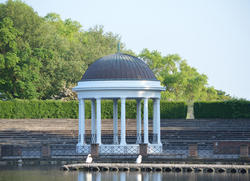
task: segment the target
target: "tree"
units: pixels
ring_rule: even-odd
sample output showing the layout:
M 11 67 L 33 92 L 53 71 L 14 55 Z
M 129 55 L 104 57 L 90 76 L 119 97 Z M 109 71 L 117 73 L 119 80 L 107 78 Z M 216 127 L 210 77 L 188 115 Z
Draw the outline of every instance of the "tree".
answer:
M 36 97 L 36 90 L 35 85 L 31 82 L 37 79 L 35 72 L 35 70 L 39 68 L 38 62 L 34 59 L 30 57 L 30 48 L 28 44 L 24 45 L 22 44 L 18 45 L 19 38 L 21 33 L 14 28 L 12 20 L 9 18 L 4 18 L 0 23 L 0 65 L 1 69 L 0 70 L 0 92 L 4 92 L 8 98 L 15 98 L 19 97 L 24 98 L 32 98 Z
M 9 0 L 5 3 L 0 5 L 0 92 L 9 98 L 34 99 L 75 99 L 76 95 L 71 90 L 81 78 L 88 66 L 100 57 L 117 52 L 117 45 L 120 40 L 120 36 L 111 32 L 105 32 L 103 26 L 96 26 L 87 30 L 83 29 L 82 25 L 78 22 L 70 19 L 62 20 L 59 14 L 53 13 L 49 13 L 45 17 L 41 17 L 29 6 L 23 2 L 18 0 Z M 161 94 L 163 99 L 172 100 L 194 101 L 197 100 L 222 100 L 231 98 L 225 92 L 217 90 L 207 85 L 207 76 L 199 73 L 196 69 L 188 65 L 186 61 L 177 54 L 171 54 L 163 57 L 160 52 L 144 49 L 139 55 L 149 66 L 167 90 Z M 125 49 L 125 45 L 121 42 L 121 51 L 137 56 L 133 51 Z
M 207 82 L 207 76 L 203 74 L 198 73 L 198 72 L 195 68 L 191 67 L 187 64 L 186 60 L 182 59 L 178 54 L 171 54 L 166 56 L 162 56 L 160 52 L 156 51 L 149 51 L 148 49 L 144 49 L 139 55 L 149 66 L 156 76 L 166 88 L 166 91 L 162 93 L 162 98 L 168 100 L 183 101 L 192 102 L 198 100 L 210 100 L 227 99 L 231 98 L 228 96 L 220 95 L 218 91 L 211 87 L 208 87 Z
M 31 7 L 19 0 L 9 0 L 4 4 L 0 4 L 1 41 L 0 44 L 0 69 L 1 79 L 0 92 L 7 94 L 7 98 L 12 98 L 31 99 L 35 98 L 40 99 L 61 99 L 67 97 L 67 99 L 72 99 L 76 97 L 71 90 L 81 78 L 84 72 L 91 63 L 102 56 L 116 52 L 116 45 L 119 40 L 119 36 L 110 32 L 105 33 L 102 26 L 97 26 L 86 31 L 83 30 L 80 23 L 70 19 L 62 20 L 59 14 L 54 13 L 50 13 L 44 17 L 40 17 Z

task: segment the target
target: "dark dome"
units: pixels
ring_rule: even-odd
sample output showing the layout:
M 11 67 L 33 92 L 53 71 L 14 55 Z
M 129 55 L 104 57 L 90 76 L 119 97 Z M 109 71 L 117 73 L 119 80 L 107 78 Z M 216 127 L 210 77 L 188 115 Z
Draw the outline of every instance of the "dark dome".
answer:
M 157 80 L 154 74 L 151 70 L 146 63 L 145 63 L 140 59 L 131 55 L 121 53 L 117 53 L 111 55 L 105 56 L 97 60 L 89 66 L 82 78 L 81 81 L 96 80 L 151 80 L 155 81 Z

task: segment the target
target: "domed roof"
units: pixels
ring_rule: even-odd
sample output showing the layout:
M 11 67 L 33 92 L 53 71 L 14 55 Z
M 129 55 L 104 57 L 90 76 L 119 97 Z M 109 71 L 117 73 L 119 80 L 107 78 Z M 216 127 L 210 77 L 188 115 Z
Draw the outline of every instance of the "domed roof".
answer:
M 157 80 L 154 74 L 147 64 L 145 63 L 140 59 L 134 56 L 122 53 L 118 53 L 114 54 L 105 56 L 97 60 L 89 66 L 82 78 L 81 81 L 98 80 L 150 80 L 157 81 Z

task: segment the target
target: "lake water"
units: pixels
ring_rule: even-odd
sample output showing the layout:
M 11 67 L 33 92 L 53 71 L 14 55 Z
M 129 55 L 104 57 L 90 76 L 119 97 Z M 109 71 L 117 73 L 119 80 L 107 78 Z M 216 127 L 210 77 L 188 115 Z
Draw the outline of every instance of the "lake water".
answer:
M 58 167 L 32 167 L 10 168 L 0 168 L 0 181 L 113 181 L 173 181 L 250 181 L 250 174 L 228 174 L 224 173 L 220 174 L 214 173 L 172 173 L 150 172 L 88 172 L 74 171 L 70 172 L 60 171 Z

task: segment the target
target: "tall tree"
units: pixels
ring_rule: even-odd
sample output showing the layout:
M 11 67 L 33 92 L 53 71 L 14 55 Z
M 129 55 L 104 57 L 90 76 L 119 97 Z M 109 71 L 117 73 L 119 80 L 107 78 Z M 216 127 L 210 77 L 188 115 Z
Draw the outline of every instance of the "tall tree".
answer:
M 157 77 L 166 88 L 166 91 L 162 93 L 162 98 L 167 100 L 171 100 L 192 102 L 198 100 L 213 100 L 228 99 L 231 97 L 224 95 L 218 93 L 220 92 L 211 87 L 208 87 L 207 82 L 207 76 L 203 74 L 198 73 L 198 72 L 195 68 L 191 67 L 187 64 L 186 60 L 182 59 L 178 54 L 171 54 L 166 56 L 162 56 L 160 52 L 156 51 L 149 51 L 148 49 L 144 49 L 139 55 L 149 66 L 153 71 Z
M 81 23 L 70 19 L 62 20 L 59 14 L 54 13 L 50 13 L 44 17 L 40 17 L 32 8 L 23 2 L 18 0 L 9 0 L 4 4 L 0 4 L 0 9 L 1 35 L 2 40 L 0 44 L 1 49 L 0 56 L 0 69 L 1 78 L 0 92 L 7 94 L 7 98 L 19 98 L 56 99 L 67 98 L 71 99 L 75 96 L 71 90 L 81 78 L 84 72 L 91 63 L 98 58 L 116 51 L 116 45 L 119 40 L 119 36 L 110 32 L 105 33 L 102 26 L 97 26 L 86 31 L 82 29 Z
M 1 67 L 0 72 L 0 92 L 4 92 L 9 98 L 16 98 L 20 97 L 25 98 L 33 98 L 37 97 L 36 89 L 35 85 L 37 78 L 37 70 L 39 70 L 39 63 L 35 59 L 31 57 L 31 52 L 30 48 L 28 44 L 24 44 L 20 39 L 21 33 L 14 28 L 12 20 L 8 18 L 4 18 L 0 23 L 0 66 Z

